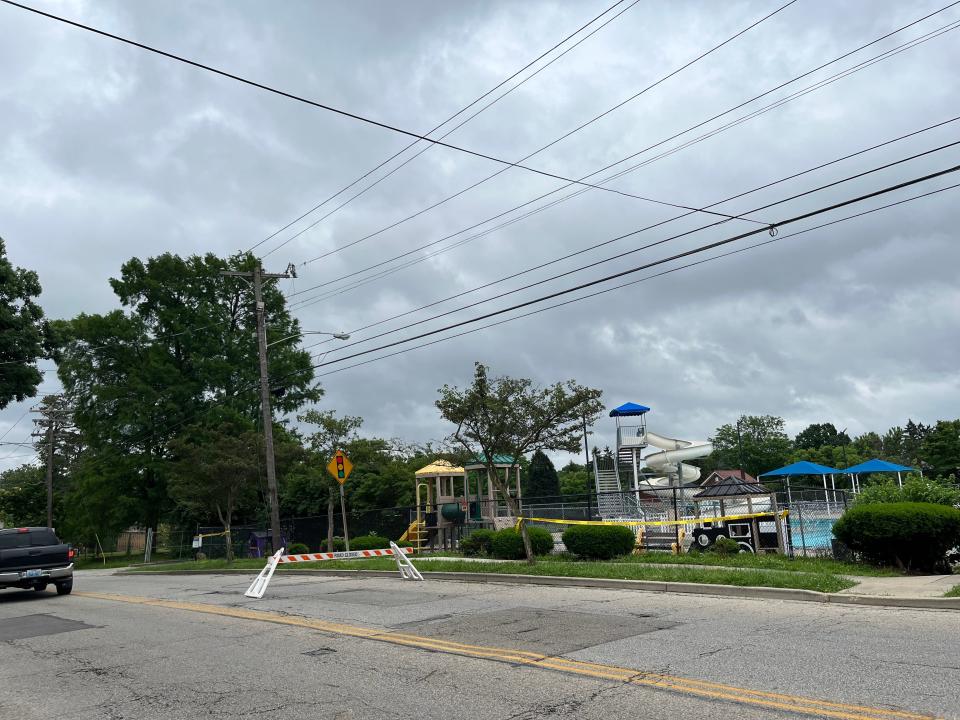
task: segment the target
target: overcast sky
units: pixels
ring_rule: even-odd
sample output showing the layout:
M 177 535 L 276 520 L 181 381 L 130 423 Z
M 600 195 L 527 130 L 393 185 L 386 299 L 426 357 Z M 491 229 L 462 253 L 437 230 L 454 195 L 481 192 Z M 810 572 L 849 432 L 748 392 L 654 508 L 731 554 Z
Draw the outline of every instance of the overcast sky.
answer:
M 960 172 L 781 229 L 776 243 L 435 345 L 326 376 L 323 406 L 365 417 L 364 432 L 416 442 L 440 439 L 450 431 L 433 406 L 440 385 L 469 383 L 474 360 L 545 384 L 570 378 L 602 389 L 608 408 L 629 400 L 650 405 L 649 428 L 675 438 L 703 438 L 742 413 L 783 415 L 792 434 L 813 422 L 829 421 L 855 435 L 915 419 L 926 422 L 960 415 L 959 188 L 791 238 L 791 232 L 960 182 Z M 12 263 L 38 271 L 44 290 L 40 302 L 51 319 L 117 308 L 108 281 L 131 256 L 232 252 L 250 247 L 407 145 L 409 138 L 268 93 L 3 4 L 0 8 L 0 229 Z M 425 133 L 602 12 L 613 2 L 196 2 L 32 1 L 34 6 L 337 107 L 417 132 Z M 425 256 L 496 225 L 483 225 L 405 257 L 421 262 L 357 286 L 400 260 L 345 280 L 338 278 L 451 235 L 560 187 L 564 183 L 515 168 L 437 208 L 324 259 L 301 264 L 401 220 L 484 178 L 503 166 L 442 147 L 433 147 L 386 180 L 264 259 L 271 272 L 296 262 L 299 277 L 281 285 L 299 301 L 342 288 L 346 292 L 293 308 L 305 330 L 349 331 L 677 215 L 681 210 L 594 189 L 442 253 Z M 905 43 L 960 20 L 960 9 L 954 7 L 591 179 L 591 183 L 651 160 L 608 185 L 627 193 L 698 208 L 960 114 L 960 30 L 947 32 L 758 115 L 751 113 Z M 612 113 L 526 161 L 526 165 L 577 179 L 662 141 L 946 5 L 941 2 L 801 0 Z M 474 108 L 474 112 L 623 9 L 624 13 L 447 138 L 450 143 L 508 160 L 519 160 L 631 96 L 781 6 L 780 2 L 627 1 Z M 325 356 L 329 360 L 761 227 L 737 219 L 394 335 Z M 959 139 L 957 121 L 717 207 L 734 215 Z M 955 147 L 748 216 L 768 224 L 958 164 Z M 357 339 L 717 221 L 699 213 L 374 329 L 353 333 Z M 31 422 L 23 402 L 0 412 L 0 432 L 8 443 L 28 440 Z M 384 171 L 256 249 L 266 254 Z M 24 462 L 15 446 L 0 446 L 0 470 Z M 603 417 L 594 444 L 614 444 L 613 422 Z M 683 148 L 689 142 L 744 116 L 746 121 Z M 573 187 L 527 206 L 528 211 L 572 193 Z M 771 239 L 765 232 L 726 249 Z M 60 388 L 50 371 L 41 391 Z

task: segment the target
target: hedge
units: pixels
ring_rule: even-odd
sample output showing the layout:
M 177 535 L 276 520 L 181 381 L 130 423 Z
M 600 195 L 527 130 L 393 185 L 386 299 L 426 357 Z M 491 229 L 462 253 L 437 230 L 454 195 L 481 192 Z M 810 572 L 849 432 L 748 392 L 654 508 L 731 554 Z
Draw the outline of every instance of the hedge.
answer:
M 628 554 L 635 548 L 635 537 L 633 532 L 630 528 L 620 525 L 573 525 L 564 532 L 562 538 L 568 551 L 583 558 L 605 560 Z
M 350 539 L 350 551 L 359 550 L 382 549 L 389 548 L 390 540 L 387 538 L 375 535 L 364 535 Z
M 295 555 L 302 554 L 307 554 L 310 552 L 309 548 L 306 544 L 302 543 L 292 543 L 286 550 L 287 554 Z
M 512 528 L 506 528 L 495 533 L 491 540 L 491 552 L 494 557 L 502 559 L 523 559 L 526 557 L 521 533 Z M 553 536 L 546 530 L 536 527 L 528 527 L 527 530 L 534 555 L 545 555 L 552 551 L 554 544 Z
M 836 538 L 871 562 L 920 571 L 947 570 L 947 552 L 960 544 L 960 509 L 938 504 L 905 502 L 856 505 L 848 509 L 834 525 L 833 532 Z
M 460 550 L 465 556 L 492 555 L 492 539 L 496 532 L 488 529 L 477 529 L 460 541 Z

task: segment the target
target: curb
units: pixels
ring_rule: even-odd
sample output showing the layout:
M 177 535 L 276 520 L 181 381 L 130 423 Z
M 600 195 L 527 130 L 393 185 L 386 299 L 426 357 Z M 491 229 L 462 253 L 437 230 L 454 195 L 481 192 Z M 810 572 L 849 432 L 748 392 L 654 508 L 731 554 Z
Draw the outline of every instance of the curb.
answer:
M 842 595 L 799 589 L 619 579 L 509 574 L 433 571 L 423 571 L 424 577 L 440 580 L 502 584 L 536 585 L 560 587 L 583 587 L 701 595 L 753 599 L 769 599 L 849 605 L 922 609 L 960 610 L 960 598 L 893 597 L 869 595 Z M 362 570 L 349 570 L 285 569 L 282 575 L 300 575 L 354 577 L 397 578 L 396 571 Z M 256 571 L 245 569 L 222 569 L 216 570 L 145 571 L 118 571 L 116 575 L 251 575 Z

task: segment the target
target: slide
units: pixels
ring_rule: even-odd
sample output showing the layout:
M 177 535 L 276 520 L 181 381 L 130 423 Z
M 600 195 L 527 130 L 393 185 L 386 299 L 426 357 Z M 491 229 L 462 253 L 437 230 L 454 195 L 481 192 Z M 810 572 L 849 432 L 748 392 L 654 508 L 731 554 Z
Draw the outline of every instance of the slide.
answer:
M 710 454 L 713 448 L 711 442 L 672 439 L 647 431 L 645 435 L 646 444 L 662 450 L 646 456 L 643 461 L 646 466 L 656 472 L 663 472 L 663 476 L 648 478 L 649 484 L 662 486 L 676 484 L 678 476 L 683 483 L 699 480 L 701 472 L 698 467 L 684 463 L 683 461 L 701 458 Z

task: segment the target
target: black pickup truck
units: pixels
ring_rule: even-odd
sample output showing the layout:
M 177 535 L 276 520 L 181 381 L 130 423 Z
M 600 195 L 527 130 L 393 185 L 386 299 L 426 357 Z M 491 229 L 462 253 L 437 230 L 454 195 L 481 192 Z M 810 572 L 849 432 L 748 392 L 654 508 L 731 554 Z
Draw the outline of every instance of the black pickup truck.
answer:
M 0 589 L 11 587 L 44 591 L 51 582 L 55 585 L 58 594 L 65 595 L 71 593 L 73 582 L 73 560 L 75 552 L 71 546 L 60 541 L 52 529 L 37 527 L 0 529 Z

